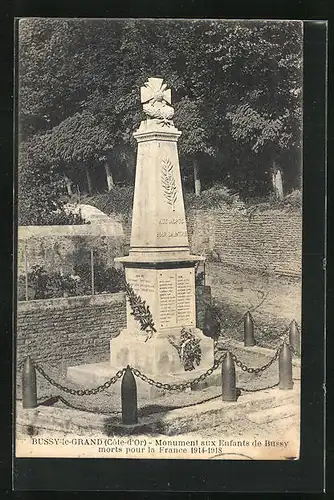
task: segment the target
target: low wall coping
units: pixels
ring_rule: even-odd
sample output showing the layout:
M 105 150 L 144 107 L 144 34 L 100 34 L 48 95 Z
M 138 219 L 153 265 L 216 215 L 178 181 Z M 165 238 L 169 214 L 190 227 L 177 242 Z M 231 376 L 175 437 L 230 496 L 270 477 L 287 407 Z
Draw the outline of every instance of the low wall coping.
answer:
M 18 312 L 25 312 L 49 309 L 64 309 L 93 305 L 103 305 L 119 303 L 121 304 L 125 303 L 125 292 L 119 292 L 111 294 L 102 294 L 85 296 L 81 296 L 62 298 L 43 299 L 24 301 L 18 301 Z
M 18 226 L 18 240 L 26 240 L 32 238 L 54 237 L 89 236 L 106 236 L 118 238 L 124 238 L 124 231 L 121 223 L 116 221 L 111 220 L 108 222 L 94 223 L 82 225 L 62 225 L 40 226 Z

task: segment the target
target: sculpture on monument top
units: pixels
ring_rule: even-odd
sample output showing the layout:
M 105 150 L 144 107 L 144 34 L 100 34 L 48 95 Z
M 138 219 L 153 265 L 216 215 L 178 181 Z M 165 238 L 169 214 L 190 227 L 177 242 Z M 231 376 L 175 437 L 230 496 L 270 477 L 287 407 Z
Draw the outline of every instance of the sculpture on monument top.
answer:
M 166 88 L 167 86 L 161 78 L 149 78 L 148 80 L 141 89 L 141 102 L 143 105 L 143 110 L 149 119 L 156 119 L 161 120 L 163 124 L 170 125 L 172 124 L 172 119 L 174 115 L 174 109 L 171 105 L 171 90 Z

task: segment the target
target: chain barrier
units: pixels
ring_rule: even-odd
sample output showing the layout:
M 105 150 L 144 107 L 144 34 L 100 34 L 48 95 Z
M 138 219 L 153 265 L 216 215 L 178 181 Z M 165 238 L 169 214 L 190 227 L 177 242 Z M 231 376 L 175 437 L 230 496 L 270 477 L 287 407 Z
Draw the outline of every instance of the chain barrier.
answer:
M 253 389 L 249 389 L 241 387 L 239 388 L 242 392 L 249 393 L 257 392 L 274 388 L 279 386 L 279 382 L 278 382 L 274 384 L 273 385 L 262 388 Z M 301 381 L 301 379 L 299 378 L 293 378 L 293 381 Z
M 75 389 L 64 386 L 56 381 L 46 373 L 42 367 L 38 365 L 34 360 L 32 362 L 35 368 L 50 384 L 62 391 L 69 394 L 77 396 L 91 395 L 95 395 L 107 389 L 114 384 L 122 377 L 126 370 L 126 368 L 119 370 L 115 375 L 105 382 L 99 386 L 95 388 L 89 389 Z
M 300 358 L 300 357 L 296 351 L 294 350 L 293 346 L 286 342 L 290 351 L 292 354 L 292 355 L 297 357 Z M 282 346 L 280 347 L 283 347 L 283 343 Z
M 251 367 L 249 367 L 239 359 L 236 355 L 232 353 L 232 358 L 236 365 L 237 366 L 242 369 L 242 371 L 249 373 L 260 374 L 258 373 L 263 372 L 271 366 L 278 358 L 283 347 L 283 343 L 276 351 L 274 355 L 270 360 L 270 361 L 263 365 L 263 366 L 255 368 Z M 229 351 L 229 349 L 218 349 L 221 350 Z M 294 352 L 293 348 L 290 346 L 288 347 Z
M 265 336 L 267 335 L 267 333 L 263 331 L 261 327 L 254 321 L 254 318 L 252 318 L 252 320 L 253 324 L 262 335 Z M 287 326 L 281 335 L 281 337 L 288 337 L 289 333 L 290 326 Z
M 160 389 L 171 391 L 180 391 L 194 386 L 203 381 L 215 371 L 223 362 L 228 352 L 227 348 L 224 353 L 218 358 L 210 368 L 195 379 L 183 383 L 175 384 L 163 383 L 148 377 L 138 369 L 130 367 L 134 375 L 150 385 Z M 105 390 L 115 383 L 122 377 L 127 368 L 120 370 L 111 378 L 96 388 L 90 389 L 75 389 L 64 386 L 56 381 L 46 373 L 44 369 L 32 360 L 32 363 L 35 368 L 50 384 L 66 393 L 76 396 L 95 395 Z M 236 365 L 243 371 L 252 374 L 257 374 L 262 373 L 272 365 L 278 358 L 284 346 L 284 342 L 276 351 L 274 355 L 265 365 L 255 368 L 249 367 L 244 363 L 233 353 L 232 358 Z M 55 400 L 55 402 L 61 401 L 66 406 L 73 409 L 81 411 L 97 413 L 104 415 L 121 414 L 120 410 L 105 412 L 87 408 L 72 403 L 60 395 L 56 396 L 50 395 L 37 398 L 37 402 Z M 198 402 L 189 403 L 181 406 L 177 406 L 173 409 L 191 407 L 211 401 L 221 396 L 220 392 L 218 395 L 206 399 Z M 277 387 L 279 383 L 269 386 L 256 389 L 249 389 L 242 387 L 238 388 L 241 393 L 252 393 L 270 389 Z M 295 354 L 293 347 L 287 344 L 291 352 Z M 24 361 L 18 364 L 22 366 Z
M 106 412 L 95 409 L 91 409 L 76 405 L 70 402 L 60 395 L 54 398 L 58 401 L 56 402 L 61 401 L 64 405 L 72 409 L 73 409 L 90 413 L 96 413 L 102 415 L 117 415 L 123 412 L 120 410 L 110 411 Z M 220 390 L 220 393 L 216 395 L 206 399 L 199 401 L 179 406 L 172 407 L 168 409 L 180 409 L 200 405 L 213 400 L 217 399 L 222 396 Z M 139 412 L 145 410 L 145 406 L 138 409 Z M 164 410 L 163 405 L 160 410 L 162 411 Z
M 242 371 L 249 373 L 253 373 L 256 375 L 268 369 L 278 358 L 283 347 L 283 345 L 281 345 L 276 351 L 273 357 L 267 363 L 260 367 L 255 368 L 251 367 L 249 367 L 244 363 L 240 360 L 239 360 L 235 354 L 232 354 L 232 358 L 236 365 L 236 366 L 240 367 Z
M 53 399 L 54 398 L 58 398 L 58 396 L 56 396 L 56 397 L 51 394 L 52 395 L 41 396 L 37 398 L 37 402 L 39 403 L 43 401 L 48 401 Z M 22 397 L 16 397 L 16 401 L 22 402 Z
M 134 375 L 150 385 L 160 389 L 172 391 L 180 391 L 194 386 L 203 381 L 215 371 L 222 363 L 229 349 L 220 349 L 225 351 L 223 355 L 219 357 L 209 369 L 194 379 L 186 382 L 177 384 L 177 383 L 172 384 L 159 382 L 149 377 L 138 369 L 133 367 L 130 367 Z M 115 375 L 99 386 L 91 389 L 77 389 L 69 388 L 57 382 L 45 372 L 46 371 L 33 360 L 32 363 L 36 370 L 53 386 L 66 393 L 76 396 L 95 395 L 107 389 L 118 381 L 122 377 L 126 370 L 126 368 L 117 371 Z M 244 363 L 234 354 L 232 354 L 232 358 L 238 368 L 239 367 L 243 371 L 251 374 L 253 373 L 256 375 L 268 369 L 278 358 L 282 349 L 284 344 L 282 344 L 276 351 L 273 357 L 264 365 L 256 368 L 248 366 Z M 294 355 L 295 352 L 292 346 L 288 344 L 290 350 Z
M 278 382 L 274 384 L 273 385 L 262 388 L 253 389 L 249 389 L 241 387 L 240 388 L 239 387 L 240 391 L 247 393 L 253 393 L 257 392 L 274 388 L 278 386 L 279 384 L 279 382 Z
M 61 401 L 63 404 L 70 408 L 75 409 L 80 411 L 91 412 L 97 413 L 101 415 L 115 415 L 120 414 L 123 412 L 121 410 L 117 410 L 113 411 L 105 412 L 98 410 L 93 410 L 79 406 L 73 404 L 61 396 L 57 396 L 57 400 Z M 214 400 L 220 397 L 221 397 L 221 392 L 217 395 L 200 401 L 178 406 L 173 407 L 172 409 L 180 409 L 194 406 L 206 403 L 207 402 Z M 146 409 L 143 407 L 138 409 L 138 411 L 142 411 Z M 160 410 L 163 411 L 163 405 Z
M 220 325 L 220 333 L 218 338 L 214 342 L 215 346 L 215 350 L 219 350 L 218 345 L 219 339 L 223 337 L 222 332 L 225 329 L 229 329 L 236 328 L 244 322 L 245 313 L 239 320 L 225 326 L 224 326 L 221 318 L 217 311 L 213 311 Z M 255 322 L 252 316 L 252 323 L 257 329 L 261 335 L 265 337 L 267 333 L 263 331 L 261 327 Z M 287 326 L 281 335 L 285 341 L 287 340 L 289 335 L 290 326 Z M 261 306 L 264 301 L 267 297 L 265 296 L 258 305 L 247 311 L 249 312 L 253 312 Z M 297 327 L 301 332 L 301 326 L 296 322 Z
M 131 367 L 133 374 L 142 380 L 150 385 L 160 389 L 171 390 L 169 391 L 183 390 L 187 388 L 190 388 L 195 385 L 204 380 L 214 372 L 220 365 L 223 361 L 227 353 L 224 353 L 219 359 L 215 361 L 213 365 L 207 371 L 196 378 L 190 381 L 184 383 L 176 384 L 177 383 L 172 384 L 164 383 L 156 381 L 153 379 L 148 377 L 144 374 L 138 369 Z
M 216 399 L 220 397 L 222 397 L 221 390 L 220 393 L 217 395 L 198 402 L 189 403 L 184 405 L 175 407 L 174 409 L 180 409 L 194 406 L 208 402 L 209 402 Z
M 260 367 L 255 368 L 251 367 L 249 367 L 244 363 L 240 360 L 238 358 L 235 354 L 232 354 L 232 358 L 236 365 L 237 366 L 243 371 L 249 373 L 253 373 L 256 375 L 268 369 L 278 358 L 283 348 L 284 344 L 284 341 L 276 350 L 276 351 L 274 355 L 267 363 Z M 293 347 L 289 344 L 287 344 L 290 351 L 293 355 L 296 355 L 296 352 Z

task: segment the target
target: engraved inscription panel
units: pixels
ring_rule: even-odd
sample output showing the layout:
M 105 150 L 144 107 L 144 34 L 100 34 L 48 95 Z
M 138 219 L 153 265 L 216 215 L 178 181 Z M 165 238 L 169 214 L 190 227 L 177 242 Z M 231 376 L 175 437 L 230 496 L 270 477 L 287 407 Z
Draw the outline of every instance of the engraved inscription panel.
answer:
M 195 298 L 194 273 L 194 269 L 182 269 L 178 270 L 166 270 L 159 272 L 158 282 L 158 286 L 160 310 L 160 328 L 169 328 L 186 325 L 191 326 L 195 326 Z
M 194 295 L 195 291 L 193 286 L 194 272 L 193 270 L 185 270 L 187 271 L 177 272 L 176 276 L 177 284 L 177 323 L 180 325 L 185 324 L 192 324 L 193 320 L 193 307 Z
M 175 271 L 164 271 L 159 273 L 159 291 L 160 313 L 160 327 L 164 328 L 168 326 L 176 326 L 176 280 Z
M 127 280 L 131 285 L 136 293 L 141 294 L 141 293 L 154 292 L 155 288 L 155 278 L 154 271 L 149 270 L 145 269 L 146 270 L 136 269 L 127 269 Z
M 186 222 L 185 218 L 181 217 L 169 218 L 171 217 L 163 217 L 158 220 L 159 231 L 157 233 L 157 238 L 167 238 L 188 237 L 187 233 Z
M 177 216 L 173 217 L 169 216 L 163 216 L 158 219 L 157 224 L 157 231 L 156 236 L 157 240 L 157 244 L 162 246 L 175 245 L 188 246 L 188 235 L 187 230 L 186 221 L 184 216 Z

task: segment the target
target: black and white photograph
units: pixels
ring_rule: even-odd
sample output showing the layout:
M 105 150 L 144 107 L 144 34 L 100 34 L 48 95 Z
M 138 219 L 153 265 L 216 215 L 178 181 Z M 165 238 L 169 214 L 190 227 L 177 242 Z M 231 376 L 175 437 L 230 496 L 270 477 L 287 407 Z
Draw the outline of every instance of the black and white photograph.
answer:
M 15 457 L 228 460 L 300 460 L 301 355 L 303 350 L 302 310 L 303 66 L 303 21 L 279 20 L 23 18 L 18 21 L 17 58 L 17 196 L 18 204 L 15 357 Z

